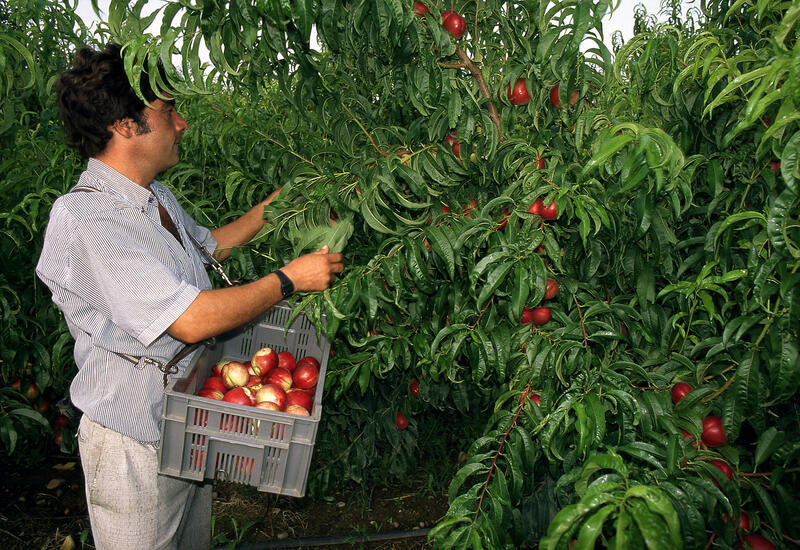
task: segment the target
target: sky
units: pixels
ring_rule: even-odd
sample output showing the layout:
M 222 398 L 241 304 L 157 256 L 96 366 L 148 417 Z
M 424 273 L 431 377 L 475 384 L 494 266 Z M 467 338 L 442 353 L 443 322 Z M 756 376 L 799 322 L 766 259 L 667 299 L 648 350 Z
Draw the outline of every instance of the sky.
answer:
M 634 7 L 639 4 L 643 4 L 649 14 L 657 14 L 660 6 L 660 0 L 620 0 L 620 4 L 611 17 L 607 16 L 604 21 L 604 25 L 605 42 L 611 50 L 611 36 L 614 31 L 619 30 L 626 41 L 632 36 Z M 78 6 L 77 13 L 84 21 L 88 25 L 96 23 L 98 19 L 93 10 L 91 4 L 91 0 L 78 0 Z M 109 3 L 109 0 L 98 0 L 101 10 L 106 10 Z M 150 0 L 154 6 L 158 6 L 163 3 L 159 0 Z

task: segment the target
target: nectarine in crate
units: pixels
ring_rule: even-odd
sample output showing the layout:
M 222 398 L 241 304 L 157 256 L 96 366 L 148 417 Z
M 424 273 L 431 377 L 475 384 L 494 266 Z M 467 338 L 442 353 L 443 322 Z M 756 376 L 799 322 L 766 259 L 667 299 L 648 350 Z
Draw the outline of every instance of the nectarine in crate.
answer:
M 184 377 L 171 380 L 165 390 L 159 458 L 159 473 L 192 480 L 221 479 L 254 486 L 261 491 L 299 497 L 304 496 L 316 434 L 322 411 L 322 397 L 330 344 L 324 336 L 319 341 L 314 324 L 302 313 L 295 318 L 289 328 L 284 330 L 293 310 L 288 304 L 282 301 L 255 322 L 218 338 L 214 347 L 208 347 L 194 358 Z M 224 360 L 247 362 L 255 352 L 267 346 L 277 352 L 290 352 L 299 360 L 304 357 L 313 357 L 319 361 L 319 377 L 315 388 L 309 389 L 314 401 L 309 416 L 302 416 L 197 396 L 216 364 Z

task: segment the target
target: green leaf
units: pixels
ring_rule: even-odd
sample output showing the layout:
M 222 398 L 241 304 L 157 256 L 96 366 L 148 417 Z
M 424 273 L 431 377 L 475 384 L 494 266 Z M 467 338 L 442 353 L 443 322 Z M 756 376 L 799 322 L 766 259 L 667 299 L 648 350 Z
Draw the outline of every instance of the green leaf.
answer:
M 668 547 L 676 550 L 680 550 L 683 546 L 682 542 L 680 524 L 679 518 L 672 501 L 662 490 L 657 487 L 642 485 L 634 485 L 626 493 L 626 498 L 631 497 L 638 497 L 644 500 L 648 509 L 653 513 L 661 517 L 667 525 L 667 534 L 669 538 Z M 648 542 L 648 548 L 650 545 L 648 535 L 644 529 L 640 529 Z
M 619 508 L 616 504 L 608 504 L 597 511 L 588 518 L 581 527 L 578 533 L 577 542 L 572 550 L 594 550 L 597 538 L 602 531 L 604 523 L 610 514 Z
M 586 164 L 583 169 L 581 175 L 585 177 L 590 172 L 598 166 L 604 163 L 612 156 L 618 152 L 634 139 L 629 135 L 625 134 L 606 138 L 607 134 L 602 134 L 598 146 L 598 150 Z
M 675 537 L 670 534 L 667 524 L 662 517 L 652 512 L 649 507 L 639 499 L 629 499 L 627 508 L 644 539 L 646 547 L 650 550 L 682 550 L 682 544 L 680 538 L 677 539 L 677 546 L 674 546 Z
M 586 493 L 589 480 L 593 474 L 600 470 L 609 469 L 619 473 L 623 478 L 627 478 L 627 468 L 620 455 L 610 450 L 609 453 L 605 454 L 596 453 L 589 456 L 589 458 L 584 462 L 579 480 L 575 484 L 575 489 L 579 496 Z
M 779 431 L 773 426 L 762 433 L 759 438 L 754 456 L 754 467 L 756 467 L 769 458 L 783 443 L 785 439 L 785 432 Z
M 431 225 L 426 229 L 426 233 L 430 238 L 430 244 L 433 251 L 444 260 L 448 275 L 451 281 L 455 279 L 455 255 L 453 245 L 446 235 L 444 231 L 437 226 Z
M 514 265 L 515 262 L 511 261 L 507 261 L 494 267 L 487 277 L 486 282 L 482 287 L 476 303 L 477 308 L 481 309 L 485 303 L 495 292 L 500 285 L 504 282 L 507 275 Z

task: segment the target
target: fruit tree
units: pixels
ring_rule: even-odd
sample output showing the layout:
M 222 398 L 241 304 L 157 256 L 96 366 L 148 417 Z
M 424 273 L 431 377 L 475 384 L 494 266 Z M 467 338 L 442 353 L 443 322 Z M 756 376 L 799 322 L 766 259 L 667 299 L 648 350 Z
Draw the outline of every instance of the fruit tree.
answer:
M 233 273 L 244 280 L 263 275 L 298 254 L 327 244 L 345 254 L 347 270 L 327 292 L 294 297 L 293 304 L 319 323 L 335 349 L 325 383 L 326 410 L 315 457 L 328 467 L 310 477 L 310 491 L 322 493 L 341 480 L 363 481 L 370 468 L 406 475 L 425 439 L 446 440 L 445 420 L 469 435 L 465 460 L 449 483 L 450 510 L 429 535 L 436 548 L 544 548 L 733 548 L 747 534 L 735 527 L 747 510 L 750 539 L 781 546 L 800 537 L 790 511 L 800 508 L 798 401 L 800 302 L 800 115 L 800 48 L 795 37 L 800 7 L 788 2 L 710 2 L 682 17 L 679 3 L 667 4 L 669 23 L 660 25 L 638 12 L 634 37 L 610 51 L 602 39 L 602 20 L 611 3 L 579 0 L 514 2 L 363 0 L 220 1 L 167 2 L 159 30 L 139 4 L 113 0 L 99 38 L 122 42 L 132 81 L 146 70 L 159 87 L 176 95 L 190 126 L 184 137 L 184 161 L 164 177 L 196 217 L 212 225 L 283 186 L 264 214 L 271 221 L 249 246 L 233 252 Z M 18 240 L 39 243 L 44 209 L 75 175 L 73 168 L 46 188 L 29 180 L 3 222 Z M 40 85 L 31 43 L 0 40 L 1 52 Z M 66 363 L 62 349 L 46 339 L 66 332 L 34 330 L 48 365 Z M 14 147 L 40 136 L 39 126 L 16 119 L 14 136 L 1 136 Z M 5 303 L 19 304 L 22 291 L 14 286 L 0 294 Z M 166 83 L 152 69 L 159 57 L 167 66 Z M 0 80 L 5 94 L 27 82 Z M 19 365 L 24 354 L 3 359 Z

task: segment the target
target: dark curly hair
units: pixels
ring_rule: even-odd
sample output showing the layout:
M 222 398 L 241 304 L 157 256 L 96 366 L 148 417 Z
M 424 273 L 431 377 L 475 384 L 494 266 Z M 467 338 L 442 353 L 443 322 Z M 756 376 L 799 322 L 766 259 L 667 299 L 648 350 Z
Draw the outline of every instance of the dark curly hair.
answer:
M 130 117 L 138 125 L 140 134 L 149 131 L 144 114 L 145 103 L 138 97 L 130 84 L 124 68 L 120 45 L 109 43 L 103 51 L 97 51 L 90 48 L 82 48 L 76 54 L 72 68 L 64 71 L 59 75 L 56 85 L 58 104 L 65 131 L 66 143 L 87 158 L 95 156 L 103 151 L 112 135 L 108 129 L 115 121 Z M 148 75 L 144 72 L 140 82 L 142 94 L 149 103 L 158 98 L 150 87 Z

